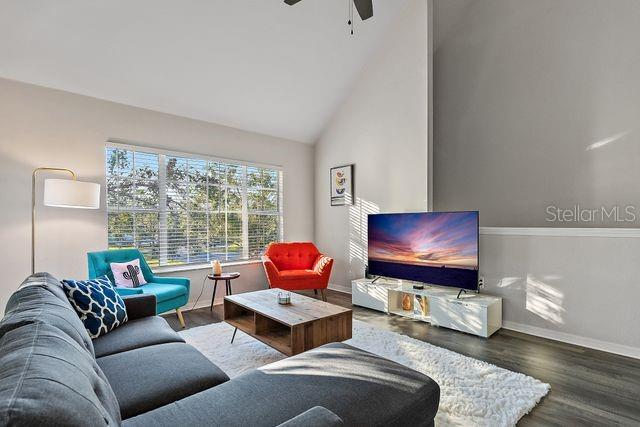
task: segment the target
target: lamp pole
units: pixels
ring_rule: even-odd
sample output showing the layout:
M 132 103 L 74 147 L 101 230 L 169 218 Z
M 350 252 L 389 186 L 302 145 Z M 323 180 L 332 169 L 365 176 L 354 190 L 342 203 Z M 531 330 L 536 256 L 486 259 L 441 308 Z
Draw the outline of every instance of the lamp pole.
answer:
M 70 174 L 73 180 L 77 179 L 75 172 L 67 168 L 44 167 L 40 167 L 33 170 L 32 175 L 32 200 L 31 231 L 31 274 L 35 274 L 35 218 L 36 206 L 35 199 L 36 185 L 35 187 L 37 173 L 43 171 L 65 172 Z

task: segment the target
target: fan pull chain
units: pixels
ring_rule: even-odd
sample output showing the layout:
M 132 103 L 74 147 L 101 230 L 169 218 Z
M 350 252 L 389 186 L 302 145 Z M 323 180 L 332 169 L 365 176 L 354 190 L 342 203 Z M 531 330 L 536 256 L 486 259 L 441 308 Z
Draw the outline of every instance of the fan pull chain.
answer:
M 353 0 L 346 0 L 347 4 L 347 12 L 348 20 L 347 22 L 348 26 L 351 26 L 351 1 Z
M 354 33 L 353 11 L 354 5 L 353 0 L 347 0 L 348 6 L 348 21 L 347 23 L 350 28 L 350 32 L 352 36 Z

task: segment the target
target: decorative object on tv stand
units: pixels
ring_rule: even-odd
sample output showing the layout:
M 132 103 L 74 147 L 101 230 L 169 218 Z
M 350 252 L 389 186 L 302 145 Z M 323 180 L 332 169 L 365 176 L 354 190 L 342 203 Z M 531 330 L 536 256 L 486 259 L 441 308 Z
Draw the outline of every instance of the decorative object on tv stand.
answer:
M 412 310 L 413 305 L 412 298 L 411 294 L 406 293 L 402 295 L 402 309 L 406 311 L 408 311 Z
M 78 181 L 76 173 L 70 169 L 53 167 L 40 167 L 32 171 L 32 201 L 31 206 L 32 210 L 31 225 L 31 273 L 35 273 L 35 228 L 36 206 L 35 196 L 36 190 L 36 178 L 38 173 L 46 171 L 51 172 L 61 172 L 68 173 L 72 179 L 46 179 L 44 182 L 44 189 L 43 202 L 45 206 L 54 207 L 90 209 L 98 209 L 100 206 L 100 185 L 96 183 Z
M 222 268 L 221 263 L 217 260 L 215 260 L 211 262 L 212 269 L 212 273 L 214 276 L 218 276 L 222 275 Z
M 416 294 L 414 304 L 414 314 L 418 316 L 427 317 L 429 316 L 429 306 L 428 297 L 423 295 Z
M 335 206 L 354 205 L 354 185 L 353 176 L 354 164 L 330 168 L 330 178 L 331 206 Z

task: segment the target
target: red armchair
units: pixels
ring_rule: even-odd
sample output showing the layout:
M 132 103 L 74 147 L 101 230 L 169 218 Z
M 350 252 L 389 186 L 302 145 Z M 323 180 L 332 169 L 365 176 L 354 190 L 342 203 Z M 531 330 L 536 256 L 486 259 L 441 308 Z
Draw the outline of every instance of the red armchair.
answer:
M 323 300 L 326 301 L 325 289 L 327 288 L 333 263 L 333 259 L 322 254 L 312 242 L 296 242 L 294 243 L 272 243 L 268 246 L 262 259 L 270 288 L 278 288 L 286 290 L 298 290 L 313 289 L 316 293 L 320 290 Z

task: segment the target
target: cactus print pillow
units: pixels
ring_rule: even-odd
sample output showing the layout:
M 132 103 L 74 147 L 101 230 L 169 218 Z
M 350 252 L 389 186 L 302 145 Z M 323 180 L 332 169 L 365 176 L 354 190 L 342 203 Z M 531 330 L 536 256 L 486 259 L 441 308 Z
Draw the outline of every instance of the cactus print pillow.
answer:
M 110 263 L 111 270 L 115 280 L 115 285 L 118 286 L 130 288 L 134 288 L 147 283 L 142 273 L 140 266 L 140 259 L 135 259 L 131 261 L 123 263 Z
M 96 338 L 109 332 L 127 322 L 128 318 L 124 302 L 115 289 L 106 275 L 99 278 L 84 281 L 68 280 L 63 280 L 62 285 L 69 301 L 76 311 L 92 339 Z

